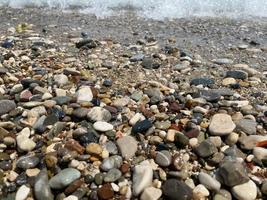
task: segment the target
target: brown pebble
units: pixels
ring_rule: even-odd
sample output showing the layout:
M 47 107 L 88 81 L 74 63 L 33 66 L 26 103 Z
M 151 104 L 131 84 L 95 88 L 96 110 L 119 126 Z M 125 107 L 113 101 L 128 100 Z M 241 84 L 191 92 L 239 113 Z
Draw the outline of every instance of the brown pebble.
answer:
M 126 163 L 122 164 L 122 165 L 120 169 L 123 174 L 127 173 L 128 172 L 130 168 L 129 164 Z
M 85 150 L 85 148 L 79 144 L 80 143 L 74 140 L 70 140 L 66 142 L 65 147 L 66 148 L 71 151 L 75 151 L 80 154 L 83 154 Z
M 178 112 L 183 108 L 178 104 L 180 103 L 175 102 L 171 102 L 169 105 L 169 110 L 173 112 Z
M 55 167 L 58 161 L 57 157 L 53 156 L 55 155 L 48 154 L 44 157 L 46 158 L 44 159 L 46 164 L 48 168 L 52 168 Z
M 191 129 L 190 131 L 186 132 L 185 131 L 185 135 L 189 138 L 197 138 L 200 132 L 198 129 Z
M 65 189 L 64 193 L 68 195 L 71 194 L 77 190 L 84 182 L 83 180 L 79 179 L 80 180 L 76 180 L 73 182 Z
M 98 197 L 103 200 L 107 200 L 113 198 L 114 194 L 114 190 L 113 192 L 111 184 L 104 184 L 102 187 L 97 190 Z

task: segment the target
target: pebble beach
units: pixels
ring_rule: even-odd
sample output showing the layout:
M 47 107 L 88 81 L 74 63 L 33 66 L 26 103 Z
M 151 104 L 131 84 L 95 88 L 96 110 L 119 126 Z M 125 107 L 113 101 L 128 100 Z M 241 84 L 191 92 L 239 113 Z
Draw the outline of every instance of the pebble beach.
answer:
M 138 200 L 267 200 L 267 28 L 267 19 L 246 19 L 208 18 L 177 19 L 160 21 L 138 17 L 130 12 L 126 15 L 99 19 L 92 15 L 87 15 L 75 12 L 59 12 L 35 8 L 22 9 L 0 8 L 0 187 L 0 199 L 5 200 Z

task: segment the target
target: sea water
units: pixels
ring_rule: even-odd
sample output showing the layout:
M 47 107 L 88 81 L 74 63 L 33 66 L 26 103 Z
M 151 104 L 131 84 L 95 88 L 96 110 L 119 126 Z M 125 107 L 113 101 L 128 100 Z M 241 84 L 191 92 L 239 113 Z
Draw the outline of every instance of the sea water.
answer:
M 67 10 L 77 6 L 82 13 L 92 13 L 99 17 L 103 17 L 116 14 L 130 10 L 135 12 L 140 16 L 154 19 L 173 18 L 178 18 L 196 16 L 209 16 L 244 17 L 267 17 L 267 0 L 0 0 L 0 6 L 9 6 L 15 8 L 21 8 L 30 6 L 41 7 L 60 8 L 58 9 Z

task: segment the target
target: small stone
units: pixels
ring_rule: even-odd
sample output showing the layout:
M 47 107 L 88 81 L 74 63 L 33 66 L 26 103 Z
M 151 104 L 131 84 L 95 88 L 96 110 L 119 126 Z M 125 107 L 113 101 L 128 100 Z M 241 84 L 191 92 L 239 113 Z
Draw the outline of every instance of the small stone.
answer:
M 244 71 L 240 70 L 233 70 L 231 71 L 227 71 L 226 76 L 227 77 L 232 77 L 232 78 L 244 80 L 248 78 L 248 73 Z
M 26 173 L 28 177 L 33 177 L 37 176 L 40 172 L 41 171 L 37 168 L 33 168 L 35 169 L 28 169 L 27 168 Z
M 203 85 L 204 87 L 208 87 L 215 84 L 215 81 L 213 79 L 206 77 L 203 77 L 199 78 L 195 78 L 191 80 L 190 85 L 197 85 L 195 86 L 199 85 Z
M 67 197 L 62 200 L 78 200 L 78 197 L 73 195 L 71 195 Z
M 123 161 L 121 156 L 115 155 L 108 158 L 105 158 L 102 163 L 100 167 L 103 171 L 108 171 L 113 168 L 120 168 L 120 165 L 121 167 Z
M 129 123 L 130 125 L 134 125 L 142 118 L 142 114 L 138 113 L 137 113 L 130 119 Z
M 35 148 L 36 144 L 33 140 L 28 138 L 28 136 L 23 135 L 19 134 L 16 138 L 17 144 L 20 150 L 24 151 L 28 151 L 26 152 L 33 150 Z
M 103 150 L 103 149 L 99 144 L 95 143 L 91 143 L 87 145 L 86 148 L 86 152 L 90 154 L 97 155 L 101 155 Z
M 167 167 L 171 164 L 172 158 L 172 156 L 170 152 L 166 150 L 165 150 L 158 152 L 155 159 L 155 162 L 159 165 L 163 167 Z
M 135 54 L 137 55 L 132 55 L 134 56 L 130 57 L 129 61 L 130 59 L 130 62 L 135 62 L 142 61 L 144 57 L 144 54 Z
M 229 115 L 221 113 L 222 114 L 215 114 L 212 118 L 209 127 L 209 132 L 213 135 L 221 136 L 230 134 L 235 128 L 236 126 Z
M 152 124 L 150 120 L 146 119 L 145 120 L 137 122 L 132 128 L 132 133 L 143 133 L 148 130 L 148 129 L 152 127 Z
M 177 197 L 179 197 L 179 200 L 191 200 L 193 197 L 193 193 L 191 188 L 183 182 L 179 180 L 175 179 L 168 179 L 163 185 L 162 187 L 163 193 L 169 200 L 177 200 Z
M 8 100 L 0 100 L 0 116 L 9 112 L 15 109 L 16 107 L 16 105 L 14 101 Z
M 219 65 L 230 64 L 234 63 L 233 62 L 233 60 L 226 58 L 221 58 L 213 60 L 213 62 Z
M 56 74 L 58 75 L 54 75 L 54 79 L 55 83 L 59 86 L 63 86 L 67 84 L 68 82 L 68 77 L 66 75 L 62 74 Z
M 161 197 L 162 193 L 162 191 L 161 190 L 154 187 L 147 187 L 143 192 L 140 198 L 142 200 L 157 200 Z
M 118 107 L 125 107 L 130 102 L 130 98 L 128 97 L 123 97 L 121 98 L 115 99 L 113 102 L 113 106 Z
M 216 180 L 216 179 L 212 177 L 208 174 L 203 172 L 201 172 L 198 177 L 199 178 L 199 182 L 207 188 L 207 189 L 215 191 L 219 191 L 221 187 L 221 186 L 220 182 Z
M 95 175 L 94 180 L 97 185 L 102 185 L 103 183 L 104 178 L 104 174 L 103 173 L 99 173 Z
M 148 57 L 144 57 L 142 62 L 141 64 L 143 68 L 148 69 L 157 69 L 161 66 L 152 59 L 154 58 Z
M 257 196 L 257 187 L 255 183 L 251 180 L 248 181 L 248 182 L 232 187 L 232 193 L 236 199 L 237 198 L 239 200 L 255 200 Z
M 166 130 L 171 126 L 171 122 L 169 121 L 156 121 L 154 124 L 157 129 Z
M 91 102 L 93 98 L 93 94 L 91 88 L 88 86 L 84 86 L 80 88 L 77 92 L 77 102 L 80 103 L 87 102 Z
M 104 184 L 102 187 L 97 190 L 98 197 L 102 200 L 105 200 L 112 199 L 114 195 L 114 192 L 112 188 L 111 184 Z
M 61 189 L 67 186 L 71 183 L 79 178 L 80 178 L 81 174 L 79 171 L 73 168 L 67 168 L 61 171 L 49 180 L 49 184 L 52 189 Z
M 112 124 L 102 121 L 98 121 L 94 123 L 93 126 L 96 131 L 105 132 L 113 130 L 113 128 L 114 128 Z
M 137 196 L 141 193 L 142 193 L 144 189 L 151 185 L 153 177 L 153 171 L 148 161 L 143 161 L 140 165 L 136 165 L 134 168 L 133 179 L 133 193 L 136 197 Z
M 172 129 L 169 129 L 166 136 L 166 141 L 170 142 L 174 142 L 175 140 L 175 136 L 177 131 Z
M 231 187 L 242 184 L 248 182 L 249 178 L 246 172 L 246 170 L 244 166 L 240 163 L 236 161 L 227 161 L 223 163 L 222 164 L 219 169 L 219 173 L 222 178 L 224 184 Z
M 18 190 L 16 193 L 16 195 L 15 200 L 25 200 L 29 194 L 30 192 L 30 188 L 26 187 L 28 186 L 22 185 Z
M 235 84 L 237 83 L 236 79 L 235 79 L 231 77 L 227 77 L 229 78 L 224 78 L 222 82 L 222 85 L 226 86 L 230 85 Z
M 118 151 L 117 147 L 115 143 L 111 141 L 108 141 L 108 142 L 104 144 L 104 148 L 108 150 L 107 151 L 110 153 L 108 154 L 115 155 L 119 152 Z
M 137 150 L 137 144 L 138 144 L 135 138 L 131 136 L 125 136 L 117 140 L 117 144 L 123 158 L 127 160 L 132 158 L 135 154 Z
M 110 121 L 111 117 L 111 113 L 107 110 L 103 108 L 99 107 L 95 107 L 91 109 L 87 115 L 88 119 L 94 122 L 99 121 L 103 121 L 107 122 Z
M 198 185 L 193 189 L 194 197 L 202 198 L 204 197 L 208 197 L 210 194 L 206 187 L 204 185 L 200 184 Z
M 30 155 L 28 156 L 22 156 L 18 159 L 16 163 L 16 167 L 20 168 L 25 170 L 30 168 L 34 168 L 39 162 L 40 161 L 38 157 Z
M 110 170 L 109 170 L 107 174 L 105 175 L 104 180 L 106 182 L 114 182 L 118 180 L 122 175 L 121 171 L 115 168 L 114 168 Z

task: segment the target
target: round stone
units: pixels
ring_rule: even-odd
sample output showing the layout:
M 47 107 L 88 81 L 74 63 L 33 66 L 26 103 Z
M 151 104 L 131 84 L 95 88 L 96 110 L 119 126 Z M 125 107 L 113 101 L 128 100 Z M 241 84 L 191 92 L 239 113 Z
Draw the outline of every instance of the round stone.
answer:
M 209 127 L 209 131 L 212 135 L 221 136 L 230 134 L 235 128 L 236 126 L 229 115 L 227 114 L 219 113 L 221 114 L 215 114 L 212 118 Z
M 22 185 L 18 190 L 16 194 L 15 200 L 25 200 L 29 194 L 30 192 L 30 188 L 26 187 L 28 186 Z
M 163 192 L 159 189 L 154 187 L 147 187 L 143 192 L 140 198 L 142 200 L 157 200 L 161 197 L 162 193 Z
M 87 145 L 86 148 L 86 152 L 90 154 L 99 155 L 101 155 L 103 150 L 103 149 L 99 144 L 95 143 L 91 143 Z
M 166 150 L 165 150 L 158 152 L 156 156 L 155 162 L 159 165 L 163 167 L 167 167 L 171 164 L 172 158 L 172 156 L 170 152 Z
M 109 170 L 107 174 L 105 175 L 104 180 L 106 182 L 114 182 L 118 180 L 122 175 L 121 171 L 115 168 L 114 168 L 110 170 Z
M 232 193 L 234 196 L 236 198 L 240 200 L 255 200 L 257 196 L 257 187 L 255 183 L 251 180 L 248 181 L 248 182 L 232 187 Z

